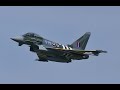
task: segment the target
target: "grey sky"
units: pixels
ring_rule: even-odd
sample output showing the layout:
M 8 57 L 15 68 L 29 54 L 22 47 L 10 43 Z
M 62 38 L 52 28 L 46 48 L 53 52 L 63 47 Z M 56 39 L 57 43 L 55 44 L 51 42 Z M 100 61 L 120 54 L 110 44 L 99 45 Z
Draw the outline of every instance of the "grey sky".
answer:
M 0 35 L 1 39 L 0 58 L 0 83 L 120 83 L 120 55 L 119 51 L 120 45 L 120 7 L 114 6 L 116 7 L 104 6 L 106 7 L 84 6 L 67 6 L 61 7 L 63 6 L 52 6 L 48 7 L 44 6 L 18 7 L 12 6 L 14 7 L 10 7 L 0 6 Z M 88 50 L 101 49 L 109 51 L 107 54 L 100 54 L 98 57 L 92 56 L 87 60 L 79 61 L 74 61 L 71 63 L 65 64 L 67 63 L 49 62 L 48 63 L 42 62 L 38 62 L 34 60 L 38 58 L 36 54 L 29 51 L 29 47 L 23 45 L 22 47 L 18 47 L 17 43 L 16 43 L 9 39 L 16 36 L 21 35 L 27 32 L 34 32 L 48 39 L 59 43 L 66 44 L 70 44 L 81 36 L 89 30 L 92 34 L 86 48 Z

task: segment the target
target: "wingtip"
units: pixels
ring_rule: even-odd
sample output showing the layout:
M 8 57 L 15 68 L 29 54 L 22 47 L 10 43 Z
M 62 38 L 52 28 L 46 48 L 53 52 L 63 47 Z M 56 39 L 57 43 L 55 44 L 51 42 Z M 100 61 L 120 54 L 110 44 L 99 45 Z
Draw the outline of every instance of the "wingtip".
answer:
M 109 53 L 106 51 L 101 51 L 104 53 Z
M 99 50 L 95 50 L 101 53 L 107 53 L 107 51 Z
M 104 51 L 104 53 L 109 53 L 106 51 Z

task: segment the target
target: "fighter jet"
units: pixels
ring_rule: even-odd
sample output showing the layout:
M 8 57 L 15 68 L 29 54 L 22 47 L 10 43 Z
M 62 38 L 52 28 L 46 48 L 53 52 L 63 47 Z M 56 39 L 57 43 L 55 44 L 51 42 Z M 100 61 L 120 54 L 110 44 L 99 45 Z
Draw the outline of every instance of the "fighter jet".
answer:
M 91 34 L 90 32 L 87 32 L 81 37 L 71 44 L 65 45 L 54 42 L 44 38 L 37 34 L 35 33 L 29 32 L 21 36 L 13 38 L 11 38 L 13 41 L 18 42 L 18 46 L 22 46 L 24 44 L 29 46 L 30 47 L 30 51 L 36 53 L 39 59 L 37 59 L 37 61 L 41 61 L 46 62 L 50 61 L 66 63 L 72 62 L 74 60 L 83 60 L 88 59 L 90 55 L 97 56 L 101 53 L 107 53 L 107 51 L 99 50 L 85 50 L 87 44 Z

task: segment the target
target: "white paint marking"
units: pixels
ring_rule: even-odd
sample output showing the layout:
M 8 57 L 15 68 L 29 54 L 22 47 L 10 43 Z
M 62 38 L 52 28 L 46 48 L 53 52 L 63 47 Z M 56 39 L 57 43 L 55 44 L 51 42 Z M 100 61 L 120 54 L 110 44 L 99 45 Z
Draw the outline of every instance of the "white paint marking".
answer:
M 62 44 L 63 48 L 64 50 L 65 48 L 64 44 L 63 46 Z
M 69 48 L 70 50 L 74 50 L 70 47 Z
M 69 47 L 67 46 L 65 46 L 68 51 L 69 49 Z

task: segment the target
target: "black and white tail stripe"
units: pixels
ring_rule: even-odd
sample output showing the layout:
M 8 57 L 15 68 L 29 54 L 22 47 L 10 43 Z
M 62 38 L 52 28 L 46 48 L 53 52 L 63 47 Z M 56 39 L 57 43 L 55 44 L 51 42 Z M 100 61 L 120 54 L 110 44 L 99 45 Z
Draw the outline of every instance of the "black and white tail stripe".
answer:
M 63 49 L 65 49 L 65 47 L 66 46 L 62 45 Z
M 63 49 L 70 50 L 72 50 L 72 48 L 64 45 L 62 45 Z
M 73 50 L 70 46 L 69 49 L 69 50 Z
M 70 59 L 70 58 L 73 56 L 67 53 L 64 53 L 63 56 L 65 56 L 65 57 Z M 72 50 L 72 48 L 64 45 L 62 45 L 63 49 L 70 50 Z

